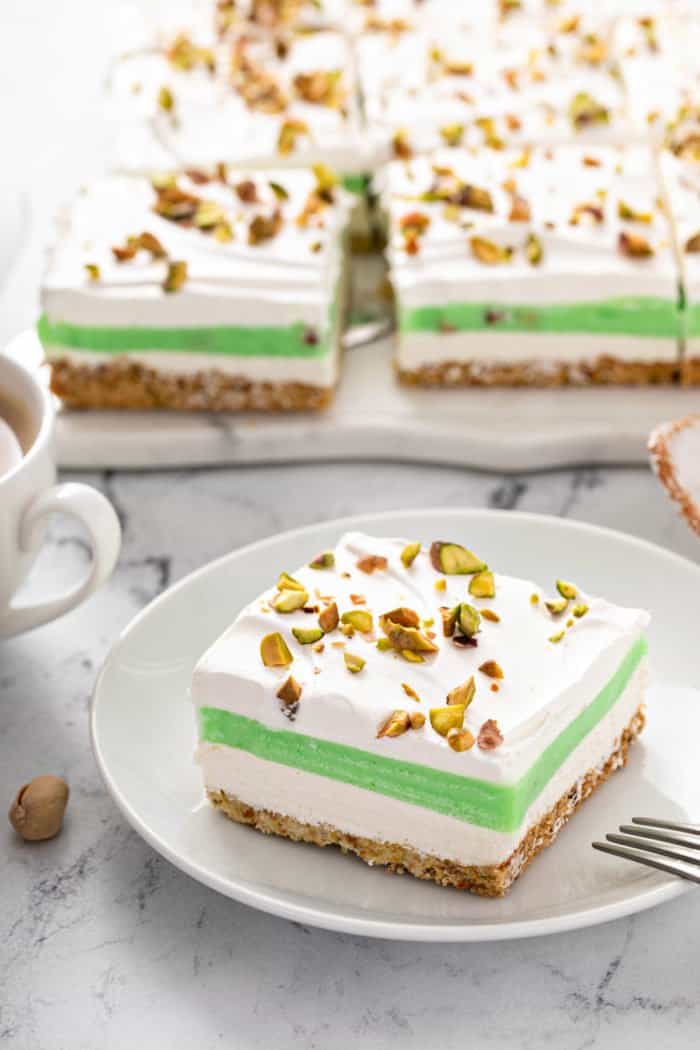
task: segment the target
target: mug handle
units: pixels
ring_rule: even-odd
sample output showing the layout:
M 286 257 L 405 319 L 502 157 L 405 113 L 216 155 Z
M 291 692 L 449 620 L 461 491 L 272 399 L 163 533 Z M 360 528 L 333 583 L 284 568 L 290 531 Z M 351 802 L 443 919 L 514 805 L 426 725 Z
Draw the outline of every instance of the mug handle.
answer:
M 44 519 L 52 512 L 68 514 L 78 519 L 89 532 L 92 549 L 92 562 L 90 571 L 83 581 L 63 595 L 37 604 L 9 608 L 4 614 L 0 612 L 0 637 L 8 637 L 44 624 L 61 616 L 87 599 L 111 574 L 118 558 L 121 542 L 121 528 L 116 513 L 107 499 L 95 489 L 79 483 L 65 483 L 53 487 L 35 497 L 24 512 L 20 527 L 19 543 L 22 550 L 30 550 L 39 543 Z

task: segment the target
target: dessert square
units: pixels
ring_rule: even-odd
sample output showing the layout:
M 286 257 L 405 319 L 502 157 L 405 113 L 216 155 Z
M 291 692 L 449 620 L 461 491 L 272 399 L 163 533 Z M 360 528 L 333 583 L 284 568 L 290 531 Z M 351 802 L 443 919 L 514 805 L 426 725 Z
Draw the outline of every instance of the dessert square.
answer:
M 302 168 L 323 161 L 353 182 L 365 174 L 371 161 L 364 147 L 351 54 L 346 36 L 334 31 L 292 32 L 280 36 L 255 31 L 226 35 L 222 40 L 185 30 L 119 60 L 110 79 L 111 110 L 117 126 L 116 166 L 126 172 L 147 173 L 212 165 L 222 161 L 238 168 Z
M 540 850 L 552 842 L 584 799 L 627 759 L 628 747 L 643 727 L 646 678 L 646 612 L 618 607 L 560 578 L 546 588 L 492 571 L 477 554 L 456 543 L 380 538 L 349 532 L 336 546 L 280 580 L 251 603 L 197 664 L 191 685 L 199 729 L 198 758 L 209 798 L 228 818 L 263 831 L 323 846 L 335 844 L 370 863 L 488 896 L 502 896 Z
M 161 408 L 211 411 L 253 409 L 276 411 L 321 408 L 330 401 L 339 366 L 339 330 L 343 314 L 344 235 L 350 204 L 331 170 L 233 173 L 220 166 L 216 171 L 190 170 L 187 175 L 160 176 L 152 181 L 141 177 L 113 176 L 87 186 L 61 221 L 43 283 L 39 332 L 51 370 L 52 389 L 71 407 L 126 408 Z
M 664 210 L 653 156 L 647 147 L 594 148 L 565 146 L 514 151 L 451 149 L 388 166 L 383 194 L 391 225 L 389 248 L 390 272 L 398 313 L 397 367 L 402 381 L 422 385 L 483 385 L 646 384 L 672 381 L 678 375 L 680 323 L 679 280 L 671 227 Z

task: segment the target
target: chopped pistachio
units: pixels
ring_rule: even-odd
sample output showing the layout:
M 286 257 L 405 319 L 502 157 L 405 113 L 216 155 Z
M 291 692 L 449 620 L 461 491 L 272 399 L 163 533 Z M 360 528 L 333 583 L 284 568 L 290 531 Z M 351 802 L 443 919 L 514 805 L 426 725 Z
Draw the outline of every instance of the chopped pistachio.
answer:
M 303 607 L 308 600 L 309 596 L 305 590 L 281 590 L 279 593 L 271 602 L 272 607 L 278 612 L 284 614 L 291 613 Z
M 332 551 L 327 551 L 318 555 L 310 562 L 308 567 L 317 570 L 332 569 L 335 565 L 335 557 Z
M 287 645 L 282 636 L 278 631 L 267 635 L 262 640 L 260 646 L 261 659 L 264 665 L 272 667 L 277 666 L 285 666 L 291 663 L 293 659 L 292 655 Z
M 493 598 L 495 595 L 495 583 L 493 574 L 490 570 L 486 570 L 474 575 L 469 583 L 468 590 L 472 596 L 482 598 Z
M 476 693 L 476 686 L 472 675 L 465 682 L 451 690 L 447 695 L 447 706 L 461 705 L 466 709 L 472 701 Z
M 622 220 L 640 222 L 646 224 L 650 224 L 653 220 L 653 216 L 651 212 L 643 212 L 635 209 L 621 199 L 618 202 L 618 217 Z
M 408 662 L 415 663 L 424 663 L 424 658 L 420 652 L 408 649 L 399 650 L 401 657 Z
M 393 649 L 391 643 L 388 638 L 381 638 L 377 640 L 376 647 L 380 652 L 386 652 Z
M 536 266 L 540 264 L 544 256 L 544 251 L 541 239 L 535 233 L 528 233 L 525 243 L 525 253 L 527 260 L 531 265 Z
M 421 698 L 412 686 L 407 683 L 401 683 L 402 688 L 405 694 L 410 698 L 420 703 Z
M 474 747 L 475 739 L 472 733 L 467 729 L 454 727 L 448 730 L 446 739 L 451 749 L 457 752 L 464 752 Z
M 347 668 L 351 673 L 356 674 L 360 672 L 364 668 L 366 661 L 358 655 L 344 651 L 344 661 Z
M 461 603 L 459 607 L 458 622 L 460 629 L 467 638 L 471 638 L 479 631 L 481 618 L 478 610 L 466 603 Z
M 270 188 L 278 200 L 284 201 L 289 199 L 289 194 L 285 187 L 278 182 L 270 180 L 269 183 Z
M 392 621 L 383 615 L 380 619 L 380 625 L 391 643 L 392 647 L 400 651 L 424 652 L 433 653 L 438 651 L 438 647 L 424 634 L 415 627 L 407 627 Z
M 290 675 L 285 681 L 276 694 L 279 699 L 283 701 L 287 706 L 291 706 L 297 704 L 302 694 L 302 686 Z
M 455 147 L 460 145 L 463 137 L 465 129 L 463 123 L 451 123 L 440 128 L 440 133 L 445 143 L 449 147 Z
M 447 607 L 442 607 L 440 611 L 442 619 L 443 635 L 446 637 L 453 637 L 459 612 L 459 606 L 457 606 L 449 610 Z
M 318 618 L 319 624 L 324 633 L 329 633 L 333 631 L 337 628 L 339 621 L 339 615 L 337 605 L 334 601 L 321 611 Z
M 281 125 L 278 136 L 277 147 L 279 155 L 286 155 L 290 153 L 295 149 L 298 138 L 309 134 L 309 128 L 307 123 L 298 119 L 285 119 Z
M 446 592 L 446 582 L 444 578 L 440 578 L 436 580 L 434 586 L 436 591 L 441 592 Z
M 321 654 L 325 650 L 325 645 L 323 642 L 319 642 L 313 646 L 314 652 Z
M 213 201 L 201 200 L 197 206 L 193 219 L 194 225 L 201 229 L 207 229 L 215 227 L 220 222 L 225 221 L 225 213 L 222 207 L 217 203 Z
M 573 97 L 569 105 L 569 117 L 574 128 L 580 130 L 593 124 L 607 124 L 610 120 L 610 113 L 608 108 L 593 97 L 589 92 L 579 91 Z
M 572 609 L 572 613 L 575 618 L 580 618 L 586 615 L 589 610 L 589 606 L 584 603 L 577 603 Z
M 300 628 L 292 627 L 292 633 L 295 638 L 300 644 L 305 645 L 313 644 L 323 639 L 324 633 L 321 628 Z
M 217 223 L 213 230 L 213 235 L 215 240 L 220 243 L 228 243 L 234 239 L 233 229 L 228 221 L 222 221 Z
M 498 663 L 494 660 L 487 660 L 479 666 L 478 670 L 487 676 L 494 679 L 504 679 L 504 672 Z
M 344 612 L 341 617 L 341 622 L 346 625 L 350 626 L 361 633 L 367 633 L 373 630 L 373 621 L 372 614 L 366 610 L 358 609 Z
M 157 98 L 158 106 L 166 112 L 172 112 L 174 108 L 175 104 L 174 96 L 171 90 L 167 85 L 162 85 L 159 90 Z
M 176 260 L 168 262 L 168 266 L 167 273 L 162 285 L 163 290 L 167 293 L 173 293 L 179 291 L 184 284 L 187 278 L 187 261 Z
M 461 729 L 463 725 L 464 715 L 466 709 L 464 705 L 455 704 L 446 706 L 431 708 L 429 714 L 431 725 L 434 730 L 445 738 L 450 729 L 454 728 Z
M 479 261 L 487 265 L 499 265 L 507 262 L 511 259 L 513 252 L 512 247 L 501 245 L 494 241 L 478 236 L 472 236 L 470 239 L 470 245 L 472 256 Z
M 410 567 L 420 552 L 421 548 L 420 542 L 412 542 L 405 546 L 401 553 L 401 560 L 405 568 Z
M 553 600 L 547 600 L 544 604 L 550 613 L 555 616 L 559 615 L 567 609 L 568 605 L 568 599 L 564 598 Z
M 430 553 L 431 562 L 436 571 L 449 575 L 466 574 L 471 575 L 487 570 L 486 564 L 472 552 L 460 545 L 453 543 L 441 541 L 436 541 L 431 544 Z
M 416 611 L 403 606 L 394 609 L 382 615 L 380 619 L 380 626 L 382 620 L 390 621 L 403 627 L 419 627 L 420 623 L 420 617 Z
M 575 621 L 574 621 L 573 617 L 570 617 L 566 622 L 566 626 L 567 628 L 571 628 L 573 626 Z
M 654 250 L 648 240 L 641 235 L 625 231 L 621 231 L 618 237 L 618 248 L 621 254 L 630 258 L 646 258 L 654 255 Z
M 562 630 L 554 635 L 550 636 L 548 640 L 552 643 L 556 644 L 560 642 L 563 638 L 565 634 L 565 630 Z
M 533 593 L 530 597 L 530 603 L 533 605 L 537 605 L 539 602 L 539 596 L 537 593 Z
M 376 555 L 367 555 L 357 561 L 357 568 L 361 571 L 367 574 L 371 574 L 376 570 L 383 570 L 387 568 L 388 562 L 387 557 Z
M 489 718 L 481 727 L 478 734 L 477 741 L 478 747 L 482 750 L 493 750 L 503 743 L 503 736 L 495 720 Z
M 90 281 L 95 282 L 100 280 L 101 273 L 100 272 L 100 268 L 97 264 L 91 263 L 85 263 L 84 268 Z
M 276 585 L 279 591 L 288 590 L 305 591 L 305 587 L 286 572 L 281 572 Z
M 480 613 L 483 619 L 496 623 L 500 622 L 500 616 L 493 610 L 488 608 L 480 609 Z
M 410 713 L 410 723 L 412 729 L 417 730 L 424 727 L 426 721 L 426 717 L 421 711 L 415 711 Z
M 396 737 L 401 735 L 408 731 L 411 726 L 411 722 L 409 713 L 403 710 L 397 709 L 391 713 L 385 721 L 381 725 L 377 733 L 377 738 L 390 737 Z
M 330 167 L 322 163 L 317 163 L 311 166 L 316 179 L 316 187 L 319 192 L 323 194 L 331 194 L 339 182 L 338 174 Z
M 567 600 L 574 600 L 578 597 L 576 586 L 561 579 L 556 579 L 556 587 L 560 595 Z

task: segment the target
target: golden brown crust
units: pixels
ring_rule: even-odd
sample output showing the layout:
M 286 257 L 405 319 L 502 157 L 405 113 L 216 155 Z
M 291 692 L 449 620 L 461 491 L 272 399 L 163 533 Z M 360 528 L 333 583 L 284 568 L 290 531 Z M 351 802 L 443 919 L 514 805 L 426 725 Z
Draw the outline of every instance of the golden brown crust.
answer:
M 503 386 L 514 387 L 548 387 L 602 385 L 639 386 L 675 384 L 679 378 L 679 366 L 669 362 L 628 362 L 606 355 L 587 362 L 583 361 L 572 364 L 554 361 L 543 363 L 534 360 L 520 363 L 491 365 L 485 363 L 446 361 L 412 370 L 398 368 L 399 380 L 406 385 L 428 387 Z
M 150 410 L 154 409 L 217 412 L 259 411 L 276 412 L 322 410 L 330 404 L 333 394 L 332 389 L 293 382 L 253 382 L 243 377 L 231 376 L 211 368 L 191 375 L 165 374 L 123 357 L 116 357 L 101 365 L 77 365 L 63 357 L 51 361 L 51 389 L 68 407 L 85 409 Z
M 679 506 L 682 514 L 692 529 L 700 534 L 700 508 L 687 490 L 681 483 L 675 471 L 672 449 L 673 438 L 680 432 L 688 427 L 700 425 L 700 415 L 690 415 L 669 423 L 663 424 L 653 431 L 649 439 L 648 448 L 660 481 L 671 497 Z
M 567 791 L 538 824 L 532 827 L 508 859 L 498 866 L 466 866 L 423 853 L 400 844 L 381 842 L 348 834 L 328 825 L 313 825 L 273 812 L 256 808 L 222 791 L 209 790 L 208 795 L 212 803 L 233 821 L 252 826 L 260 831 L 320 846 L 337 845 L 345 852 L 352 852 L 370 865 L 382 865 L 397 873 L 407 872 L 419 878 L 489 897 L 503 896 L 515 880 L 540 851 L 552 843 L 561 830 L 585 799 L 615 771 L 626 764 L 630 745 L 643 729 L 645 720 L 644 709 L 640 706 L 602 768 L 590 771 Z
M 695 386 L 700 385 L 700 357 L 689 357 L 684 360 L 681 373 L 681 381 L 683 386 Z

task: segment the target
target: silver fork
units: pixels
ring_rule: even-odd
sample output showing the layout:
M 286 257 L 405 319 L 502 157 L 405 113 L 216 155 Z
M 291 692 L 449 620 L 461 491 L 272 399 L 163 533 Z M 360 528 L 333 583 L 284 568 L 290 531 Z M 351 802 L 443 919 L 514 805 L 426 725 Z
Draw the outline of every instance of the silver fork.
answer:
M 672 874 L 700 885 L 700 825 L 639 817 L 633 817 L 631 825 L 620 825 L 620 834 L 606 834 L 606 842 L 592 842 L 593 848 L 603 852 Z

